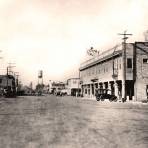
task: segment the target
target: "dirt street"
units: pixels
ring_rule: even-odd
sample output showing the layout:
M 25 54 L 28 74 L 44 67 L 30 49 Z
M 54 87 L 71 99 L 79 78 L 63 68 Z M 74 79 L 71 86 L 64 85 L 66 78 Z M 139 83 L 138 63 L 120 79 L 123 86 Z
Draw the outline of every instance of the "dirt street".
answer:
M 148 148 L 148 104 L 132 103 L 122 103 L 98 102 L 94 100 L 86 100 L 78 98 L 70 97 L 66 97 L 44 96 L 40 97 L 34 96 L 30 97 L 6 98 L 0 98 L 0 148 Z

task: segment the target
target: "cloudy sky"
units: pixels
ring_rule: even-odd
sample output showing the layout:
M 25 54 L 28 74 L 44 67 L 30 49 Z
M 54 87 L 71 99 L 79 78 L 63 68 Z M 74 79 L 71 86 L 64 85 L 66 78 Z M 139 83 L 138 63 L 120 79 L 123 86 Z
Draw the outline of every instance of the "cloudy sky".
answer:
M 134 35 L 128 40 L 129 42 L 136 41 L 144 41 L 143 31 L 148 30 L 148 0 L 0 0 L 0 43 L 1 57 L 4 57 L 0 61 L 1 64 L 0 69 L 1 74 L 7 65 L 8 62 L 14 62 L 16 67 L 12 70 L 20 72 L 22 83 L 29 85 L 30 81 L 37 82 L 38 70 L 43 70 L 44 74 L 44 81 L 51 80 L 64 80 L 70 77 L 78 77 L 78 72 L 79 64 L 83 61 L 86 56 L 86 50 L 92 46 L 99 50 L 105 50 L 121 42 L 121 37 L 116 34 L 121 33 L 125 30 L 128 30 L 128 33 L 132 33 Z

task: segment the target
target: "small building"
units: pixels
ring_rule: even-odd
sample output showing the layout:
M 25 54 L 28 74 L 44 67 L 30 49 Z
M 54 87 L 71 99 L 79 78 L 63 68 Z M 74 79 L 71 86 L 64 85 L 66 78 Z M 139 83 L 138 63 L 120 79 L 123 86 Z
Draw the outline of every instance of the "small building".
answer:
M 2 94 L 4 89 L 8 89 L 12 91 L 14 93 L 16 93 L 16 86 L 15 77 L 12 75 L 0 75 L 0 92 L 1 90 L 0 94 Z
M 116 95 L 120 101 L 120 99 L 122 99 L 138 101 L 147 100 L 148 96 L 148 42 L 137 42 L 133 43 L 130 43 L 122 44 L 106 51 L 101 53 L 101 54 L 96 56 L 89 60 L 88 60 L 81 64 L 79 69 L 80 73 L 80 79 L 82 92 L 83 96 L 93 97 L 97 88 L 101 88 L 110 89 L 112 94 Z
M 55 94 L 55 93 L 64 89 L 65 89 L 65 83 L 61 82 L 52 82 L 51 87 L 51 93 Z
M 15 80 L 14 76 L 10 75 L 0 75 L 0 88 L 4 88 L 8 86 L 13 87 L 15 87 Z
M 80 79 L 78 78 L 71 78 L 67 80 L 67 83 L 68 95 L 76 96 L 80 95 L 81 90 L 80 83 Z

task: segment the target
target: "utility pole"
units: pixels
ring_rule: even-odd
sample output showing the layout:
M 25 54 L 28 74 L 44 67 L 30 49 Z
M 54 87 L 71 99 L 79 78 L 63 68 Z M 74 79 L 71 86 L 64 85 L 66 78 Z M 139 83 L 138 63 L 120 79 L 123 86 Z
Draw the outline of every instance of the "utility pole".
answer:
M 130 36 L 133 34 L 129 34 L 125 33 L 128 31 L 124 31 L 124 33 L 120 33 L 117 35 L 122 35 L 123 36 L 122 40 L 123 38 L 123 57 L 122 55 L 123 59 L 123 75 L 122 90 L 122 100 L 123 102 L 126 101 L 126 40 L 129 38 L 126 36 Z
M 11 69 L 16 66 L 13 65 L 16 63 L 10 63 L 12 62 L 8 63 L 7 70 L 7 75 L 9 75 L 11 71 L 12 74 L 13 72 Z
M 15 79 L 15 84 L 16 94 L 18 94 L 18 84 L 19 78 L 18 80 L 19 75 L 18 72 L 16 72 L 14 73 Z
M 15 81 L 16 83 L 16 87 L 18 87 L 18 77 L 20 76 L 19 73 L 20 72 L 14 72 Z
M 7 70 L 7 75 L 6 73 L 7 77 L 7 90 L 8 88 L 8 81 L 9 77 L 8 79 L 10 72 L 12 72 L 11 68 L 14 67 L 16 67 L 11 65 L 16 63 L 8 63 Z

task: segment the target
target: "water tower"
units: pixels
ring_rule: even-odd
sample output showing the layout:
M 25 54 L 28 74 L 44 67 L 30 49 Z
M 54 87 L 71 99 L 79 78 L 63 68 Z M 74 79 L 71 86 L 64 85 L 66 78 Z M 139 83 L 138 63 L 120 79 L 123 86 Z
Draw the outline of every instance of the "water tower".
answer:
M 38 75 L 38 84 L 39 84 L 43 85 L 43 71 L 41 70 L 39 70 Z

